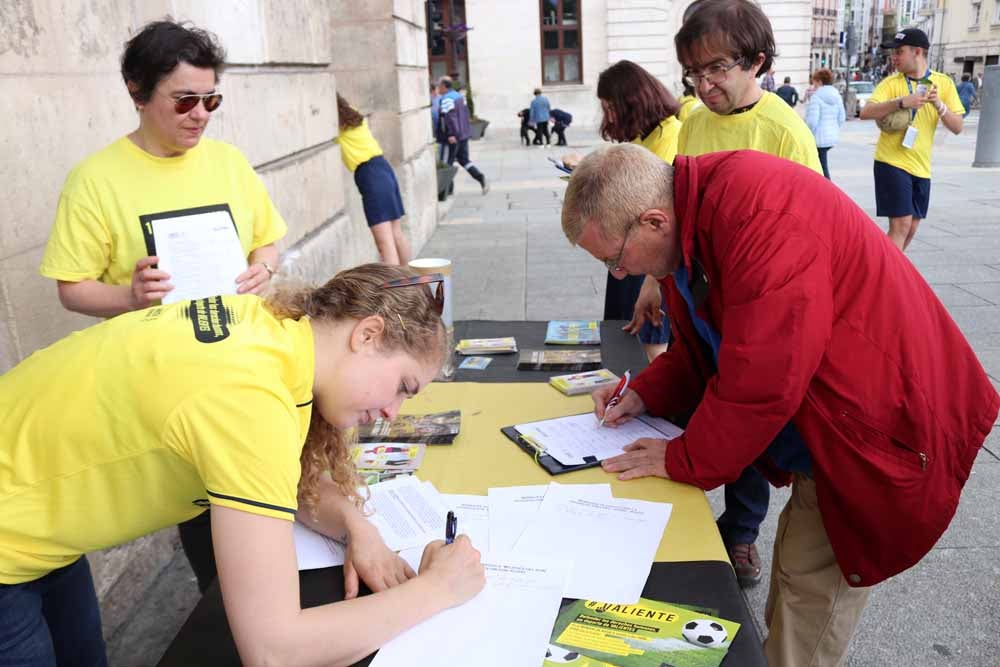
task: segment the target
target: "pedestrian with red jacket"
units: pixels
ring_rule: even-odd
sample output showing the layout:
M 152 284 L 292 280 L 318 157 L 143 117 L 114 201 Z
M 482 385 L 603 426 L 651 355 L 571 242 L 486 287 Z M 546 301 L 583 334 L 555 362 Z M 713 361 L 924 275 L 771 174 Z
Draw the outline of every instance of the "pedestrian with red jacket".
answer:
M 672 167 L 636 145 L 620 144 L 595 150 L 577 166 L 567 188 L 561 223 L 568 238 L 620 274 L 651 274 L 661 282 L 671 315 L 676 341 L 633 381 L 620 403 L 606 410 L 611 390 L 594 392 L 595 413 L 612 427 L 646 411 L 686 422 L 686 432 L 674 440 L 641 439 L 602 465 L 622 479 L 657 476 L 710 489 L 735 480 L 748 465 L 755 465 L 774 485 L 792 485 L 792 496 L 779 517 L 765 618 L 769 632 L 764 648 L 771 667 L 840 664 L 872 586 L 918 563 L 948 527 L 977 454 L 1000 410 L 1000 398 L 956 324 L 918 271 L 845 193 L 808 167 L 755 151 L 718 152 L 696 157 L 677 156 Z

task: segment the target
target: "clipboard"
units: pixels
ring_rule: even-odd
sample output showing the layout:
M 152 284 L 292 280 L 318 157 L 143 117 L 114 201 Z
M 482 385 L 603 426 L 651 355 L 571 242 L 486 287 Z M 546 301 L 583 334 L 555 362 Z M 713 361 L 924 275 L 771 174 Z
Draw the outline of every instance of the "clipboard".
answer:
M 540 466 L 551 475 L 557 475 L 598 466 L 600 463 L 595 456 L 584 456 L 584 464 L 564 465 L 547 453 L 538 445 L 530 439 L 520 434 L 514 426 L 500 428 L 502 433 L 523 451 L 527 454 Z

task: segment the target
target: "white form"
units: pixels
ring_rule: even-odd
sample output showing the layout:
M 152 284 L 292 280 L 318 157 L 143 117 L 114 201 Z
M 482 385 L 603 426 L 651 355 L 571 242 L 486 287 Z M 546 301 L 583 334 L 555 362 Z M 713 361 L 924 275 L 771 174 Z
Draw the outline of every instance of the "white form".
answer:
M 666 420 L 646 415 L 632 419 L 617 427 L 600 426 L 593 412 L 516 425 L 515 430 L 531 439 L 563 465 L 584 464 L 584 456 L 593 456 L 599 461 L 621 454 L 625 446 L 641 438 L 673 439 L 682 434 L 683 430 Z
M 413 476 L 402 476 L 369 487 L 372 496 L 366 504 L 366 510 L 375 510 L 367 518 L 378 529 L 383 540 L 389 549 L 396 551 L 413 547 L 421 547 L 433 539 L 443 539 L 447 508 L 442 503 L 439 496 L 432 486 L 428 488 Z
M 516 554 L 535 555 L 573 562 L 573 570 L 563 596 L 624 604 L 634 604 L 640 597 L 671 511 L 671 504 L 625 499 L 608 499 L 603 501 L 579 495 L 572 485 L 551 485 L 538 509 L 536 518 L 519 537 L 514 549 Z
M 181 213 L 175 217 L 160 217 L 151 222 L 159 268 L 170 274 L 170 281 L 174 287 L 162 300 L 164 304 L 219 295 L 236 294 L 236 277 L 247 269 L 247 262 L 234 224 L 229 212 L 224 209 L 197 213 Z
M 474 547 L 484 554 L 490 553 L 490 522 L 488 497 L 479 495 L 451 494 L 442 494 L 441 499 L 446 508 L 454 512 L 457 518 L 457 532 L 468 536 Z M 443 534 L 437 539 L 443 539 Z
M 296 520 L 293 524 L 293 534 L 299 571 L 343 565 L 347 548 L 341 543 L 314 531 Z
M 496 487 L 488 489 L 489 509 L 489 542 L 490 550 L 496 552 L 505 552 L 511 550 L 516 541 L 525 528 L 534 518 L 549 486 L 561 486 L 555 483 L 548 485 Z M 584 484 L 572 485 L 578 494 L 598 499 L 612 499 L 610 484 Z
M 541 666 L 559 609 L 569 564 L 534 558 L 506 555 L 495 555 L 484 561 L 487 581 L 483 591 L 463 605 L 444 611 L 394 638 L 381 648 L 371 663 L 371 667 L 430 667 L 475 665 L 479 667 Z

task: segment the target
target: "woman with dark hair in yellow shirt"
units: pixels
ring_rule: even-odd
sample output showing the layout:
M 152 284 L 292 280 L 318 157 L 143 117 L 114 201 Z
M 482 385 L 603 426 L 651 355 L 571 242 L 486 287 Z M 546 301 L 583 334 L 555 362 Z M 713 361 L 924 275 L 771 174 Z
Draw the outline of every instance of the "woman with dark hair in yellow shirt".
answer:
M 385 545 L 360 510 L 359 480 L 348 453 L 355 425 L 395 416 L 402 402 L 430 383 L 447 353 L 447 336 L 440 318 L 443 294 L 404 268 L 370 264 L 341 272 L 320 288 L 277 294 L 266 302 L 254 295 L 211 297 L 122 315 L 71 336 L 32 355 L 0 379 L 0 503 L 0 664 L 106 664 L 96 597 L 84 553 L 118 544 L 194 516 L 209 502 L 218 571 L 227 615 L 242 660 L 248 664 L 349 664 L 370 653 L 398 633 L 440 611 L 473 597 L 486 582 L 478 553 L 464 536 L 451 545 L 429 544 L 418 576 Z M 321 532 L 349 541 L 344 571 L 347 598 L 356 598 L 360 578 L 377 594 L 302 610 L 291 522 L 296 516 Z

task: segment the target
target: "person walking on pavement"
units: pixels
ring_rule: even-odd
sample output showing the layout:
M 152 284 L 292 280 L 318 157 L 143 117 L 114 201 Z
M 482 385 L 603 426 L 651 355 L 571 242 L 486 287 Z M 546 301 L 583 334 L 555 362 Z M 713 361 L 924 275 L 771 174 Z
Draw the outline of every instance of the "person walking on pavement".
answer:
M 439 121 L 436 140 L 446 149 L 446 163 L 451 166 L 456 160 L 480 185 L 484 195 L 490 190 L 486 177 L 472 162 L 469 156 L 470 118 L 464 97 L 454 90 L 452 79 L 443 76 L 439 81 L 438 91 L 441 96 L 439 114 Z
M 696 91 L 704 106 L 695 110 L 680 127 L 677 155 L 696 156 L 719 151 L 750 149 L 782 157 L 822 173 L 815 141 L 811 132 L 799 115 L 775 94 L 763 90 L 755 81 L 762 71 L 771 71 L 775 48 L 772 26 L 763 11 L 751 0 L 702 0 L 692 5 L 675 40 L 677 56 L 688 82 Z M 754 467 L 748 466 L 741 477 L 725 486 L 725 510 L 717 523 L 740 584 L 744 587 L 756 585 L 761 579 L 761 560 L 755 545 L 760 525 L 768 513 L 769 483 Z M 636 319 L 640 326 L 644 318 L 655 319 L 661 306 L 659 283 L 647 275 L 635 307 Z
M 553 121 L 552 131 L 558 136 L 557 146 L 568 146 L 564 132 L 572 122 L 572 115 L 569 113 L 560 109 L 552 109 L 550 112 L 550 117 Z
M 975 87 L 971 82 L 971 76 L 963 73 L 961 81 L 957 89 L 959 97 L 965 110 L 963 118 L 968 115 L 977 96 L 977 92 Z
M 813 74 L 812 79 L 815 90 L 807 107 L 805 121 L 815 138 L 819 157 L 824 176 L 829 180 L 828 152 L 839 141 L 839 130 L 845 122 L 846 116 L 842 98 L 833 85 L 833 75 L 829 69 L 820 69 Z
M 761 82 L 760 87 L 763 90 L 767 92 L 775 92 L 776 87 L 773 68 L 768 68 Z
M 774 92 L 780 97 L 791 107 L 795 107 L 800 99 L 797 91 L 791 84 L 791 77 L 785 77 L 784 80 L 783 85 Z
M 529 108 L 529 122 L 535 126 L 536 130 L 536 135 L 534 141 L 534 145 L 542 145 L 542 136 L 544 136 L 546 146 L 550 145 L 550 137 L 548 125 L 551 111 L 550 104 L 548 100 L 542 93 L 541 89 L 537 88 L 533 90 L 534 96 Z
M 954 517 L 965 482 L 1000 409 L 1000 397 L 956 323 L 917 269 L 872 225 L 869 216 L 840 189 L 803 166 L 755 151 L 720 152 L 696 157 L 677 156 L 673 167 L 634 145 L 620 144 L 600 148 L 583 159 L 568 182 L 561 223 L 567 239 L 622 274 L 652 274 L 661 281 L 670 307 L 676 342 L 633 380 L 619 403 L 607 408 L 614 386 L 594 392 L 595 416 L 615 427 L 644 412 L 683 421 L 686 431 L 674 440 L 640 438 L 601 466 L 621 480 L 652 476 L 709 489 L 737 478 L 748 464 L 759 467 L 777 486 L 791 485 L 791 495 L 778 521 L 765 617 L 769 634 L 763 648 L 770 667 L 840 666 L 873 586 L 915 565 L 931 550 Z
M 928 67 L 927 60 L 930 44 L 926 34 L 917 28 L 909 28 L 896 33 L 895 38 L 882 47 L 892 49 L 892 62 L 897 72 L 881 81 L 859 114 L 861 118 L 879 121 L 881 130 L 874 157 L 874 175 L 877 215 L 889 218 L 888 236 L 901 250 L 905 250 L 914 237 L 920 222 L 927 215 L 931 182 L 930 157 L 934 137 L 939 121 L 956 136 L 962 130 L 964 109 L 953 81 L 945 74 L 933 71 Z

